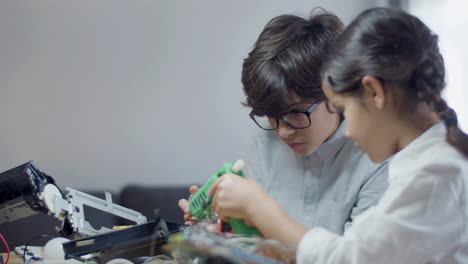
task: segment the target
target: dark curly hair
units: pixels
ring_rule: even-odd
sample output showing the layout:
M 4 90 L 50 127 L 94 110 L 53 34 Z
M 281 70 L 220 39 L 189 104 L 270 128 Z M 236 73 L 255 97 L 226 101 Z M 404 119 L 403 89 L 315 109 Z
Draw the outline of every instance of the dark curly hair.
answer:
M 247 97 L 244 105 L 252 108 L 255 113 L 261 115 L 277 116 L 291 104 L 291 100 L 296 96 L 318 102 L 326 99 L 321 87 L 320 71 L 323 64 L 336 39 L 343 30 L 344 26 L 338 17 L 320 8 L 312 9 L 310 17 L 306 19 L 293 15 L 283 15 L 275 17 L 266 25 L 248 56 L 244 61 L 242 71 L 242 79 L 243 89 Z
M 325 64 L 322 71 L 322 79 L 333 92 L 347 92 L 359 97 L 362 88 L 361 80 L 366 74 L 378 78 L 385 83 L 392 83 L 399 88 L 396 92 L 401 93 L 399 107 L 409 113 L 420 102 L 426 103 L 444 122 L 447 128 L 447 141 L 468 157 L 468 136 L 459 129 L 456 114 L 441 97 L 441 92 L 445 86 L 445 72 L 444 61 L 438 46 L 438 37 L 422 22 L 417 18 L 400 10 L 388 8 L 372 8 L 361 13 L 346 29 L 336 42 L 336 47 Z

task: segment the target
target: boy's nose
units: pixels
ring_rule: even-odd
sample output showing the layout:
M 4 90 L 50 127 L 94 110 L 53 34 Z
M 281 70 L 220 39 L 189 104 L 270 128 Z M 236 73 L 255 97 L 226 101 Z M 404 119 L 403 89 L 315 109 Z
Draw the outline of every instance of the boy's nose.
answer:
M 278 126 L 278 127 L 276 131 L 279 137 L 283 138 L 287 138 L 296 131 L 295 130 L 295 129 L 290 127 L 287 125 L 281 120 L 280 119 Z

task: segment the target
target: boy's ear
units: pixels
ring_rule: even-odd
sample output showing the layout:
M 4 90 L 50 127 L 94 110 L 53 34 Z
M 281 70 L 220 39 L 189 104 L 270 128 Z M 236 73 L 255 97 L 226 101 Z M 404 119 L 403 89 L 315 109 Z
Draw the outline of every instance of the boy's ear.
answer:
M 381 110 L 385 106 L 386 100 L 385 92 L 383 84 L 378 78 L 368 75 L 367 75 L 362 78 L 363 94 L 366 101 L 370 101 L 375 105 L 377 109 Z

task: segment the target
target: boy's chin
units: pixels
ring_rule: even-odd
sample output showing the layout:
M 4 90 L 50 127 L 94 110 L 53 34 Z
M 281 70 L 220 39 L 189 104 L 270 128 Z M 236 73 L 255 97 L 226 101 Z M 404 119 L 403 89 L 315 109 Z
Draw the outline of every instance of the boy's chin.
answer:
M 390 156 L 379 154 L 381 155 L 373 155 L 369 153 L 366 153 L 371 161 L 374 163 L 381 163 L 387 160 Z
M 302 157 L 306 157 L 311 155 L 318 149 L 316 148 L 312 149 L 308 149 L 294 150 L 294 153 L 299 156 Z

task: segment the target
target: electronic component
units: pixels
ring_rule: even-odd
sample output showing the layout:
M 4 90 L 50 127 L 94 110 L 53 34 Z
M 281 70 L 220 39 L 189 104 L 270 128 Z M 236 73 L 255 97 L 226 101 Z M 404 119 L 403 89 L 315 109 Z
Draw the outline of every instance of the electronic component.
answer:
M 34 166 L 32 162 L 29 162 L 4 172 L 0 174 L 0 224 L 17 220 L 41 212 L 48 213 L 48 210 L 41 196 L 41 195 L 46 185 L 56 186 L 54 180 L 49 176 L 41 172 Z M 63 197 L 60 192 L 57 194 Z
M 120 258 L 131 259 L 143 256 L 153 256 L 164 253 L 160 248 L 167 240 L 170 235 L 174 233 L 179 232 L 182 225 L 175 223 L 165 221 L 157 217 L 156 221 L 150 221 L 146 223 L 115 231 L 103 234 L 92 236 L 63 243 L 63 247 L 66 259 L 73 258 L 77 260 L 85 262 L 93 260 L 99 263 L 105 263 L 111 259 Z
M 53 178 L 40 171 L 32 162 L 29 162 L 4 172 L 0 174 L 0 224 L 13 221 L 41 212 L 54 216 L 63 222 L 61 233 L 67 235 L 74 233 L 85 235 L 92 235 L 101 234 L 112 230 L 104 226 L 96 229 L 86 220 L 85 215 L 84 206 L 94 208 L 130 221 L 136 224 L 142 224 L 147 222 L 146 217 L 140 213 L 113 203 L 110 194 L 106 192 L 106 199 L 104 200 L 70 188 L 66 188 L 67 192 L 65 195 L 56 184 Z
M 278 264 L 295 263 L 296 249 L 283 244 L 278 241 L 270 240 L 265 240 L 259 237 L 239 237 L 235 235 L 218 233 L 212 233 L 207 231 L 207 227 L 211 225 L 210 221 L 200 221 L 183 229 L 181 232 L 172 235 L 165 246 L 165 250 L 170 250 L 178 262 L 176 263 L 182 263 L 178 260 L 186 260 L 191 259 L 196 261 L 190 262 L 185 261 L 185 263 L 194 263 L 203 264 L 207 263 L 240 264 Z M 267 251 L 273 251 L 278 254 L 273 254 Z
M 243 160 L 238 160 L 235 164 L 229 163 L 225 163 L 220 170 L 215 173 L 198 191 L 189 201 L 189 209 L 190 213 L 198 219 L 206 219 L 211 217 L 212 211 L 212 205 L 211 207 L 212 198 L 209 194 L 210 189 L 216 180 L 221 176 L 227 173 L 232 173 L 244 177 L 242 171 L 244 164 Z M 260 236 L 261 234 L 257 229 L 250 226 L 246 225 L 244 221 L 240 219 L 229 219 L 229 223 L 235 233 L 240 235 L 249 236 L 253 236 L 255 235 Z

